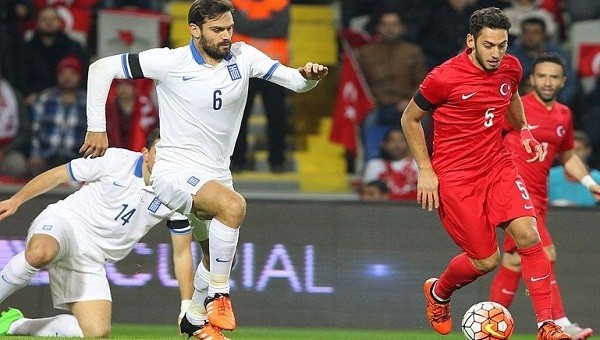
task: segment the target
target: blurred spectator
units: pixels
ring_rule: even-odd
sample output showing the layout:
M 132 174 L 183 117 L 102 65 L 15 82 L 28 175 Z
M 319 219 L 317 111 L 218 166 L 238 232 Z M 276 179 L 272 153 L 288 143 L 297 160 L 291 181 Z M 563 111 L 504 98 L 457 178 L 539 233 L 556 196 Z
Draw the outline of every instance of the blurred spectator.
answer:
M 363 184 L 360 189 L 360 199 L 366 201 L 389 201 L 389 191 L 388 187 L 386 183 L 380 180 L 373 180 L 373 181 Z
M 341 23 L 343 28 L 351 29 L 355 30 L 359 30 L 359 27 L 355 27 L 352 21 L 359 17 L 365 17 L 371 15 L 373 10 L 380 1 L 381 0 L 340 0 L 341 14 Z M 365 26 L 360 28 L 365 29 Z
M 19 94 L 13 88 L 8 81 L 4 79 L 0 67 L 0 175 L 24 179 L 28 175 L 27 156 L 30 147 L 31 131 L 31 127 L 28 115 L 23 104 Z
M 377 27 L 378 39 L 363 46 L 358 50 L 357 59 L 360 68 L 372 92 L 375 103 L 375 109 L 369 113 L 362 123 L 363 144 L 379 146 L 382 136 L 380 127 L 384 127 L 384 130 L 399 126 L 400 116 L 412 97 L 426 73 L 426 65 L 423 53 L 418 45 L 404 40 L 403 35 L 405 31 L 405 27 L 399 14 L 395 12 L 385 12 L 380 15 Z M 374 156 L 366 146 L 365 151 L 366 161 Z
M 549 200 L 551 205 L 566 206 L 596 206 L 596 201 L 588 189 L 576 179 L 567 175 L 563 165 L 551 168 L 549 178 L 548 186 Z M 586 165 L 591 152 L 590 138 L 582 131 L 574 131 L 574 146 L 573 151 Z M 592 178 L 598 183 L 600 183 L 600 171 L 595 169 L 588 169 Z
M 249 83 L 248 96 L 239 133 L 231 160 L 231 171 L 254 170 L 254 158 L 248 149 L 248 121 L 253 109 L 255 96 L 260 92 L 267 121 L 267 134 L 270 171 L 277 173 L 285 171 L 285 152 L 287 129 L 286 89 L 278 85 L 259 78 L 252 78 Z M 234 33 L 233 41 L 243 41 L 256 47 L 282 64 L 288 64 L 289 60 L 288 39 L 288 33 L 290 21 L 290 0 L 232 0 L 235 10 L 233 14 L 236 27 Z
M 33 176 L 61 164 L 66 163 L 75 158 L 79 157 L 79 147 L 83 142 L 87 128 L 86 107 L 86 91 L 80 86 L 83 70 L 83 64 L 75 55 L 65 57 L 59 62 L 55 70 L 58 80 L 58 85 L 42 91 L 32 109 L 32 142 L 29 163 Z
M 59 61 L 68 55 L 76 55 L 83 63 L 83 69 L 87 69 L 88 56 L 80 44 L 70 38 L 63 32 L 62 23 L 57 11 L 55 7 L 46 7 L 38 12 L 35 32 L 32 38 L 24 44 L 23 52 L 20 57 L 20 73 L 18 83 L 22 93 L 25 97 L 25 103 L 29 106 L 35 102 L 40 91 L 47 88 L 55 86 L 57 82 L 55 71 Z
M 1 0 L 0 5 L 0 67 L 3 71 L 3 77 L 13 84 L 16 82 L 16 64 L 23 42 L 23 35 L 20 26 L 23 20 L 27 18 L 33 11 L 33 7 L 31 1 L 27 0 Z
M 465 37 L 468 33 L 470 17 L 473 11 L 476 0 L 443 0 L 439 6 L 433 11 L 428 21 L 428 24 L 422 32 L 420 42 L 426 57 L 428 68 L 431 69 L 458 54 L 465 47 Z
M 592 150 L 588 164 L 593 168 L 600 169 L 600 75 L 597 75 L 595 86 L 585 98 L 582 116 L 578 125 L 588 136 L 590 139 L 590 143 Z
M 100 4 L 102 8 L 128 8 L 143 9 L 155 12 L 163 12 L 165 5 L 165 0 L 101 0 Z
M 439 6 L 438 2 L 447 0 L 435 0 L 431 1 L 413 0 L 380 0 L 372 10 L 365 28 L 368 33 L 377 34 L 377 27 L 379 19 L 383 13 L 395 12 L 400 14 L 405 29 L 404 36 L 405 39 L 419 44 L 421 39 L 421 32 L 428 22 L 433 9 Z
M 558 93 L 557 100 L 562 103 L 570 107 L 576 98 L 579 87 L 579 80 L 571 65 L 571 60 L 569 54 L 559 46 L 548 40 L 546 32 L 546 25 L 544 21 L 536 17 L 532 17 L 523 20 L 521 23 L 521 37 L 508 48 L 508 52 L 518 58 L 522 65 L 523 69 L 523 77 L 520 87 L 520 93 L 524 94 L 530 91 L 529 75 L 532 71 L 534 60 L 540 55 L 546 53 L 555 53 L 559 55 L 564 59 L 566 66 L 566 82 L 564 88 Z
M 153 90 L 153 80 L 145 78 L 143 79 L 120 79 L 114 80 L 108 97 L 106 106 L 107 132 L 110 146 L 114 147 L 125 148 L 131 150 L 141 150 L 145 145 L 146 138 L 149 132 L 158 127 L 158 110 L 150 95 Z
M 33 0 L 35 5 L 36 13 L 45 8 L 50 6 L 56 9 L 62 22 L 62 31 L 72 39 L 80 43 L 85 49 L 92 38 L 90 35 L 90 30 L 93 23 L 93 14 L 99 0 Z M 28 40 L 34 32 L 35 22 L 28 22 L 26 26 L 25 39 Z
M 389 189 L 389 200 L 409 200 L 416 199 L 418 170 L 417 165 L 409 150 L 404 134 L 399 128 L 394 128 L 387 133 L 381 145 L 381 157 L 369 160 L 366 164 L 363 179 L 363 183 L 369 183 L 375 180 L 380 180 L 384 182 Z
M 545 23 L 545 28 L 546 36 L 554 42 L 558 42 L 559 35 L 558 24 L 555 20 L 552 14 L 545 9 L 539 6 L 541 0 L 511 0 L 512 5 L 509 7 L 504 9 L 504 13 L 509 17 L 512 25 L 509 31 L 509 35 L 513 38 L 519 38 L 522 33 L 522 21 L 529 18 L 537 18 Z
M 568 14 L 571 22 L 573 22 L 585 20 L 600 19 L 600 0 L 565 0 L 565 7 Z
M 478 0 L 475 5 L 477 10 L 478 9 L 479 9 L 487 7 L 496 7 L 502 9 L 504 9 L 510 6 L 511 6 L 511 0 Z

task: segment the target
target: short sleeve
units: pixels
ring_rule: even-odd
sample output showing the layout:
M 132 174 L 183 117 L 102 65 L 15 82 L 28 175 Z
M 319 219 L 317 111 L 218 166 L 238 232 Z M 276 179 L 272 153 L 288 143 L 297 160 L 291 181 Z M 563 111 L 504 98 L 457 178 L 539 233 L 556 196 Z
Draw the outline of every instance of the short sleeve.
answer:
M 106 152 L 104 156 L 93 158 L 90 157 L 86 158 L 78 158 L 70 161 L 67 165 L 68 170 L 70 175 L 73 180 L 81 182 L 88 182 L 96 180 L 103 176 L 108 170 L 115 155 L 114 150 L 109 148 Z
M 419 87 L 419 90 L 425 99 L 435 106 L 438 106 L 444 102 L 445 102 L 448 95 L 448 90 L 446 85 L 443 81 L 441 74 L 440 76 L 439 68 L 436 68 L 427 75 L 424 80 Z

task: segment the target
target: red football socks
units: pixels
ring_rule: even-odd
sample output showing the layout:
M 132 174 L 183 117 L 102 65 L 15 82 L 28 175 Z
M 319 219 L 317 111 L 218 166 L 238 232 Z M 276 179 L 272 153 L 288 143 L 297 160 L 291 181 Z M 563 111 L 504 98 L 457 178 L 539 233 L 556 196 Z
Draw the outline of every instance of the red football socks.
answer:
M 542 322 L 548 320 L 552 320 L 552 300 L 550 284 L 552 273 L 550 263 L 541 243 L 530 247 L 517 249 L 521 257 L 522 275 L 528 290 L 538 322 Z
M 466 254 L 467 253 L 462 253 L 452 259 L 444 272 L 439 278 L 439 280 L 434 287 L 434 292 L 436 296 L 442 299 L 449 299 L 453 291 L 454 291 L 474 281 L 479 277 L 485 274 L 484 272 L 477 269 Z
M 508 309 L 512 303 L 518 288 L 519 282 L 521 278 L 521 272 L 517 272 L 509 269 L 502 265 L 500 265 L 496 274 L 493 279 L 490 289 L 490 301 L 496 302 L 501 304 Z

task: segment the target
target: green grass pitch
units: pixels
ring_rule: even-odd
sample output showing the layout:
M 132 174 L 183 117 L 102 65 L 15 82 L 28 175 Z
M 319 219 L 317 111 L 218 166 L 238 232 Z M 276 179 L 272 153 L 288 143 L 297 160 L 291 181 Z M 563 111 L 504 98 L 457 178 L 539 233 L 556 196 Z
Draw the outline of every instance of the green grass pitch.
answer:
M 325 339 L 330 340 L 396 340 L 400 339 L 413 340 L 466 340 L 460 332 L 455 331 L 447 336 L 438 335 L 433 330 L 415 331 L 358 330 L 338 329 L 302 329 L 280 328 L 256 328 L 240 327 L 232 332 L 224 332 L 225 335 L 233 340 L 315 340 Z M 186 337 L 177 335 L 176 326 L 162 325 L 142 325 L 114 324 L 111 339 L 144 339 L 148 340 L 161 339 L 185 339 Z M 511 340 L 530 340 L 536 337 L 532 334 L 518 334 L 511 337 Z M 11 336 L 10 340 L 32 339 L 31 337 Z M 53 339 L 72 339 L 70 338 L 49 338 Z

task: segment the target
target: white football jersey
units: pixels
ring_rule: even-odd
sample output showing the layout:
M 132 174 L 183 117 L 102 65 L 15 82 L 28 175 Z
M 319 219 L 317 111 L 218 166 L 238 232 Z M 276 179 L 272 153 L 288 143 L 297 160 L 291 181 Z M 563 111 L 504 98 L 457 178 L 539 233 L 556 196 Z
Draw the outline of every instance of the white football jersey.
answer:
M 211 66 L 204 61 L 192 42 L 188 46 L 172 49 L 167 48 L 153 49 L 140 52 L 134 63 L 128 54 L 123 54 L 121 66 L 126 77 L 139 77 L 135 70 L 141 70 L 143 77 L 155 79 L 161 131 L 161 139 L 157 145 L 157 161 L 155 166 L 198 171 L 220 179 L 230 178 L 229 165 L 239 130 L 247 97 L 249 79 L 253 77 L 265 79 L 296 91 L 306 91 L 314 87 L 317 82 L 305 80 L 297 70 L 282 65 L 257 49 L 242 42 L 232 44 L 231 53 L 216 66 Z
M 64 199 L 52 204 L 47 208 L 73 218 L 74 225 L 104 252 L 105 259 L 110 262 L 119 260 L 125 257 L 139 240 L 152 228 L 165 219 L 186 219 L 184 216 L 170 210 L 155 196 L 152 187 L 146 185 L 142 177 L 143 158 L 141 153 L 119 148 L 109 148 L 103 157 L 74 159 L 66 165 L 73 180 L 86 182 L 81 188 Z

